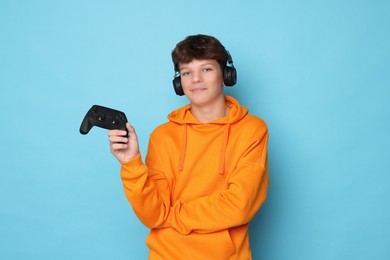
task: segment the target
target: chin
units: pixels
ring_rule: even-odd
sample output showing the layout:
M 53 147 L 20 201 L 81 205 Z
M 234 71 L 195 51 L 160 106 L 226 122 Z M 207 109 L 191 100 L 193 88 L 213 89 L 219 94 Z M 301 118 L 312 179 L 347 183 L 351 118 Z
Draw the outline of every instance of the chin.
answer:
M 190 103 L 197 106 L 201 106 L 212 105 L 217 102 L 218 104 L 218 100 L 222 97 L 223 97 L 224 100 L 224 94 L 222 94 L 222 96 L 217 96 L 199 95 L 191 95 L 189 98 L 187 95 L 188 99 L 192 102 Z

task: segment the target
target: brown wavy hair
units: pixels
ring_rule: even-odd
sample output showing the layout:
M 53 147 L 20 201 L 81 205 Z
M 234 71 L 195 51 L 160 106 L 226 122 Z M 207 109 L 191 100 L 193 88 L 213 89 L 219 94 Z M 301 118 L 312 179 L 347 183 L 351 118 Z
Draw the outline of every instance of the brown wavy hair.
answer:
M 192 35 L 187 37 L 182 41 L 178 43 L 172 52 L 172 60 L 174 64 L 174 68 L 176 72 L 179 72 L 179 63 L 185 64 L 190 62 L 195 59 L 200 60 L 207 59 L 211 59 L 216 60 L 220 65 L 223 72 L 226 65 L 228 58 L 228 54 L 225 48 L 218 39 L 212 36 L 199 34 L 197 35 Z

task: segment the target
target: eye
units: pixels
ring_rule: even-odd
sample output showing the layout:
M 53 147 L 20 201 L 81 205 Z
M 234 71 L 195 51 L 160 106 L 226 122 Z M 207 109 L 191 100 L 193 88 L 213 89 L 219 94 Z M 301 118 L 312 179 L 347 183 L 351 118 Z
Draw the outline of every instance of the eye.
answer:
M 184 71 L 182 73 L 181 71 L 181 76 L 187 76 L 191 73 L 190 72 Z
M 203 69 L 205 72 L 209 72 L 213 70 L 211 67 L 207 67 Z

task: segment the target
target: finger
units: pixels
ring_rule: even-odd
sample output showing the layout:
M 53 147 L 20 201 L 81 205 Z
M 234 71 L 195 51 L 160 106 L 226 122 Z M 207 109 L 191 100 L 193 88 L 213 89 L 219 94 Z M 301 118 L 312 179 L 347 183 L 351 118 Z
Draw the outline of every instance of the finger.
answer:
M 130 124 L 129 131 L 129 136 L 132 136 L 137 138 L 137 134 L 135 128 L 131 125 Z
M 128 142 L 128 138 L 123 136 L 110 136 L 109 139 L 110 143 L 126 143 Z
M 129 123 L 127 123 L 126 126 L 130 134 L 131 133 L 135 133 L 135 128 Z
M 126 136 L 126 131 L 124 130 L 110 130 L 109 129 L 108 134 L 109 137 L 114 136 Z
M 127 149 L 128 148 L 128 144 L 124 143 L 112 143 L 111 145 L 112 149 L 117 150 Z

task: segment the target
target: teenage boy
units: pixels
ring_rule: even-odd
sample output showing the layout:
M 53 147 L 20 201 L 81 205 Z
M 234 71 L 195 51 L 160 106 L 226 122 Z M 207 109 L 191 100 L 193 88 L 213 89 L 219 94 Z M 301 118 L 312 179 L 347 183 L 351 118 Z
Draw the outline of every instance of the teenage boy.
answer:
M 121 164 L 121 174 L 125 193 L 137 216 L 151 231 L 146 241 L 150 251 L 148 259 L 252 259 L 248 234 L 248 224 L 265 200 L 269 181 L 267 162 L 267 153 L 268 131 L 264 121 L 252 115 L 233 98 L 224 94 L 224 85 L 234 85 L 236 74 L 230 55 L 215 37 L 203 35 L 192 35 L 178 43 L 172 53 L 172 57 L 176 74 L 174 85 L 177 94 L 186 96 L 191 103 L 172 112 L 168 116 L 169 121 L 157 127 L 151 134 L 145 164 L 142 160 L 136 132 L 130 124 L 126 125 L 130 134 L 124 138 L 125 131 L 117 130 L 108 131 L 111 152 Z

